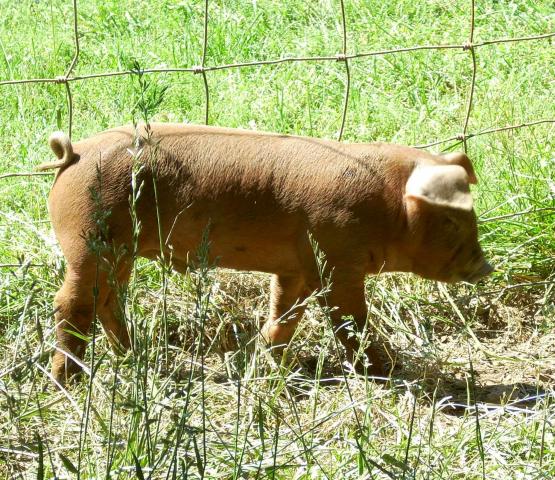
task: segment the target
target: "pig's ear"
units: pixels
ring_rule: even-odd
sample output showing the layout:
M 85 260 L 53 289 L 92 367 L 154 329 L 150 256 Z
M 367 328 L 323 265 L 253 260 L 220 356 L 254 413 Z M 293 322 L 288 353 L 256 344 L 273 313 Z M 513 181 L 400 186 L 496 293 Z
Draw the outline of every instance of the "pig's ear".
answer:
M 414 169 L 406 184 L 405 195 L 405 201 L 422 201 L 428 204 L 458 209 L 468 211 L 472 210 L 473 206 L 473 202 L 469 187 L 469 180 L 468 175 L 464 168 L 458 165 L 423 165 Z
M 477 184 L 477 178 L 471 162 L 467 155 L 462 152 L 452 152 L 439 156 L 443 161 L 449 165 L 457 165 L 461 166 L 465 170 L 468 175 L 468 179 L 469 183 L 473 184 Z

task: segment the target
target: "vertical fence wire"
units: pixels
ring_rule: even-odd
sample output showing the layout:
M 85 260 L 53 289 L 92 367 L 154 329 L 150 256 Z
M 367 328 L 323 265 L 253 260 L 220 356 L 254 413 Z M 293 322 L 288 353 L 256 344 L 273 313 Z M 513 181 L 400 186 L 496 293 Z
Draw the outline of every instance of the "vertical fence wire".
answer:
M 205 94 L 205 114 L 204 122 L 207 126 L 209 122 L 209 87 L 205 68 L 206 60 L 207 47 L 208 35 L 208 6 L 209 0 L 205 0 L 204 15 L 203 45 L 202 57 L 201 72 L 203 79 Z
M 73 115 L 73 99 L 70 85 L 68 80 L 76 65 L 77 64 L 80 52 L 78 21 L 78 17 L 77 0 L 73 0 L 73 22 L 74 38 L 75 52 L 72 60 L 64 76 L 59 78 L 59 82 L 64 84 L 66 91 L 68 106 L 68 134 L 71 139 L 72 135 Z
M 464 48 L 470 52 L 472 63 L 472 74 L 467 103 L 466 113 L 463 126 L 462 139 L 465 153 L 467 152 L 468 148 L 467 142 L 468 138 L 467 136 L 468 126 L 472 109 L 476 82 L 477 67 L 476 56 L 473 41 L 474 43 L 475 15 L 475 0 L 471 0 L 471 6 L 470 26 L 468 43 Z
M 350 92 L 351 78 L 348 58 L 347 57 L 347 25 L 345 11 L 344 0 L 340 0 L 342 24 L 343 39 L 342 40 L 342 54 L 338 55 L 338 61 L 343 61 L 345 66 L 346 79 L 341 126 L 339 131 L 338 140 L 341 141 L 344 131 L 346 121 L 349 97 Z

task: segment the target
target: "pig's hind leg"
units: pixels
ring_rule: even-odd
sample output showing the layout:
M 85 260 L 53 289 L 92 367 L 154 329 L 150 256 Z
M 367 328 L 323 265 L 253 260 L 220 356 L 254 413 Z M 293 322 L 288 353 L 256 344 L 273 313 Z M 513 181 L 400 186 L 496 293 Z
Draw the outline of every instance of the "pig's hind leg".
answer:
M 111 343 L 122 349 L 129 348 L 130 344 L 128 333 L 118 300 L 118 293 L 128 280 L 130 271 L 128 266 L 120 267 L 116 275 L 109 274 L 109 268 L 103 268 L 104 261 L 89 253 L 79 257 L 79 261 L 71 263 L 69 261 L 63 285 L 57 293 L 54 300 L 57 343 L 52 363 L 52 374 L 55 380 L 62 385 L 75 374 L 81 371 L 81 362 L 84 355 L 91 326 L 95 315 L 99 317 Z

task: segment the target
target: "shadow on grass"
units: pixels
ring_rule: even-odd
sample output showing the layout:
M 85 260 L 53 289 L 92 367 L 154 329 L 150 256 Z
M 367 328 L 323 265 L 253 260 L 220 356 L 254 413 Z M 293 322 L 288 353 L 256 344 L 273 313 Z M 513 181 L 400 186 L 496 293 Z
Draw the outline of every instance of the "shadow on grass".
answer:
M 441 409 L 443 413 L 457 416 L 466 414 L 478 407 L 481 412 L 503 409 L 515 413 L 533 413 L 532 409 L 540 402 L 554 394 L 544 388 L 538 383 L 522 382 L 488 383 L 478 380 L 468 371 L 459 370 L 458 377 L 453 373 L 442 370 L 439 365 L 428 365 L 424 368 L 420 365 L 413 365 L 409 359 L 403 366 L 396 367 L 389 378 L 368 377 L 369 380 L 388 389 L 402 392 L 410 389 L 419 396 L 420 401 L 427 403 L 431 406 L 434 402 L 441 405 Z M 344 382 L 341 366 L 336 363 L 325 362 L 318 380 L 320 387 L 336 387 Z M 316 377 L 318 358 L 314 356 L 302 359 L 302 373 L 296 382 L 300 384 L 304 379 L 313 382 Z M 364 379 L 363 375 L 357 373 L 358 379 Z M 472 386 L 472 377 L 476 380 Z

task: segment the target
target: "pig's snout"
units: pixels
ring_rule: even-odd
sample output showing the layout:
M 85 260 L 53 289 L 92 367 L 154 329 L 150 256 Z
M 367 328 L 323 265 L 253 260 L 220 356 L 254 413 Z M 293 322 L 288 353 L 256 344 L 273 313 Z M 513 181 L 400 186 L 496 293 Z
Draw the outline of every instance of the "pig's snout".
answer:
M 488 262 L 484 260 L 477 270 L 463 280 L 469 283 L 475 284 L 481 279 L 489 275 L 494 271 L 494 267 Z

